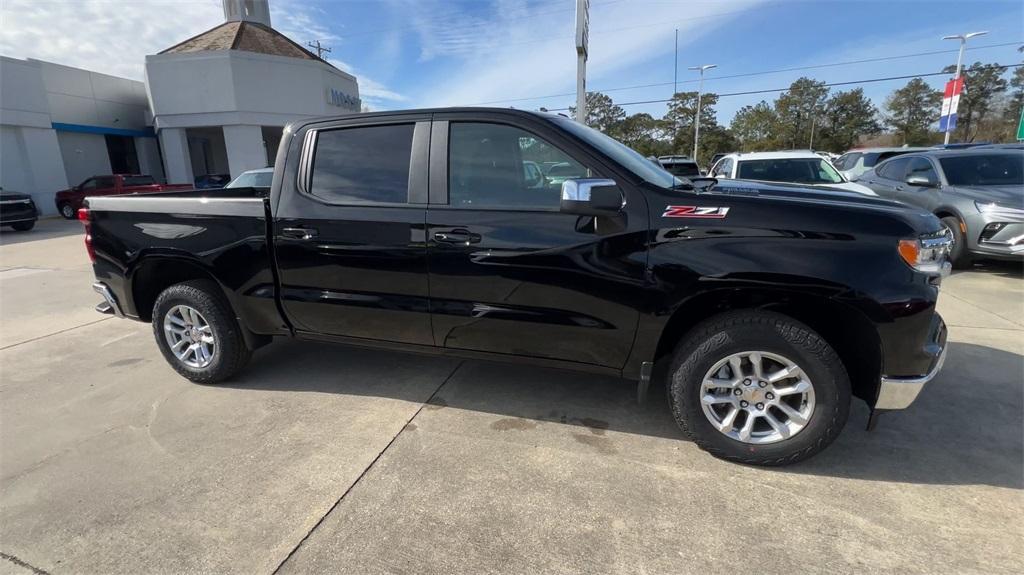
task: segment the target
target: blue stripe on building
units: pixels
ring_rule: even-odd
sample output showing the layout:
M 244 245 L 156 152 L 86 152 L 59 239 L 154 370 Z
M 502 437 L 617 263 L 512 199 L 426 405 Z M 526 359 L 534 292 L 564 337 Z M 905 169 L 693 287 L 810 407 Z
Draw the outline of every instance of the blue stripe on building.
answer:
M 154 131 L 150 126 L 143 130 L 135 130 L 104 127 L 63 123 L 59 123 L 53 122 L 51 128 L 58 131 L 93 134 L 122 136 L 131 137 L 157 137 Z

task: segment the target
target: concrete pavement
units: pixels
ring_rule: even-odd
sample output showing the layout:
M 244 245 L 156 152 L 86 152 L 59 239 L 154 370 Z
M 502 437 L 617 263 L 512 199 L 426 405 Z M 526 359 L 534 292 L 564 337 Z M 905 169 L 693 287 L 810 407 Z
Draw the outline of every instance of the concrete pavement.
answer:
M 642 408 L 634 403 L 632 388 L 620 380 L 552 370 L 285 342 L 260 350 L 239 381 L 226 386 L 198 386 L 180 378 L 162 361 L 148 325 L 98 316 L 78 222 L 45 221 L 30 234 L 0 233 L 0 573 L 300 573 L 318 571 L 361 573 L 619 573 L 944 572 L 1009 573 L 1024 570 L 1019 551 L 1024 541 L 1024 284 L 1018 267 L 988 265 L 947 278 L 940 303 L 952 341 L 946 368 L 911 410 L 886 416 L 876 431 L 864 432 L 868 410 L 858 403 L 839 441 L 812 461 L 776 471 L 720 463 L 681 438 L 660 394 Z

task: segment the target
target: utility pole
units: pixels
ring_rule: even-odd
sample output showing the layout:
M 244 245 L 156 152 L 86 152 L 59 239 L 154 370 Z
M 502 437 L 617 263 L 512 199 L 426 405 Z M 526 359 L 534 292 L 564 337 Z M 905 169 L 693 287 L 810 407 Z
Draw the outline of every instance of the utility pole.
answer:
M 576 42 L 577 64 L 577 88 L 576 121 L 585 125 L 587 116 L 586 101 L 586 63 L 588 55 L 589 11 L 590 0 L 576 0 Z
M 675 42 L 674 63 L 674 67 L 673 98 L 677 92 L 678 93 L 677 81 L 678 73 L 678 28 L 675 28 Z
M 697 105 L 695 117 L 695 136 L 693 150 L 693 158 L 696 162 L 698 150 L 701 104 L 702 92 L 704 73 L 707 70 L 718 67 L 714 64 L 709 64 L 693 67 L 688 67 L 689 70 L 699 71 L 700 79 L 697 96 Z
M 317 57 L 323 60 L 323 54 L 332 52 L 330 47 L 322 46 L 319 40 L 315 40 L 315 44 L 312 42 L 308 42 L 307 45 L 311 48 L 316 50 Z
M 815 125 L 816 117 L 816 113 L 812 112 L 812 119 L 810 133 L 809 149 L 813 151 L 813 144 Z
M 960 80 L 962 69 L 962 58 L 967 40 L 971 38 L 987 34 L 987 30 L 965 34 L 945 36 L 942 40 L 951 40 L 955 39 L 960 41 L 960 45 L 954 81 Z M 952 117 L 947 120 L 944 140 L 944 144 L 949 145 L 951 134 L 956 125 L 950 127 Z M 951 117 L 955 112 L 955 107 L 946 110 Z M 958 99 L 958 93 L 955 98 Z

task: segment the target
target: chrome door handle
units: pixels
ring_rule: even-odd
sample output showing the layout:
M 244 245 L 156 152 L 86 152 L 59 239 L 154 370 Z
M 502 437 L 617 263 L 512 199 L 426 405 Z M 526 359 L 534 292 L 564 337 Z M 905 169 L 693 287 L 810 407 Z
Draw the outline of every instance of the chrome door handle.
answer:
M 318 230 L 313 228 L 291 227 L 281 229 L 281 235 L 291 239 L 308 240 L 315 239 L 318 235 Z
M 461 244 L 467 245 L 480 242 L 482 238 L 479 234 L 472 233 L 464 229 L 457 229 L 441 232 L 436 232 L 433 237 L 435 241 L 442 243 Z

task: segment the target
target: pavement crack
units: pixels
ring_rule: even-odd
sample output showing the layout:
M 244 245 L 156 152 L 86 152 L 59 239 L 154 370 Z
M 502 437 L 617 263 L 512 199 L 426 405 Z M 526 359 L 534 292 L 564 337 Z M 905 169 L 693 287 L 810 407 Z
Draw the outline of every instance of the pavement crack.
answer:
M 399 429 L 384 447 L 364 469 L 360 474 L 345 490 L 335 502 L 317 521 L 276 567 L 270 575 L 277 575 L 283 567 L 296 553 L 315 531 L 325 520 L 341 503 L 345 498 L 362 480 L 409 425 L 435 397 L 438 393 L 452 378 L 465 362 L 460 361 L 430 395 Z
M 29 570 L 36 575 L 50 575 L 50 573 L 42 569 L 36 567 L 24 561 L 13 555 L 2 552 L 0 552 L 0 557 L 18 566 Z
M 2 347 L 0 347 L 0 351 L 5 350 L 28 343 L 29 343 L 64 333 L 112 319 L 114 317 L 105 317 L 100 319 L 61 330 L 29 339 Z

